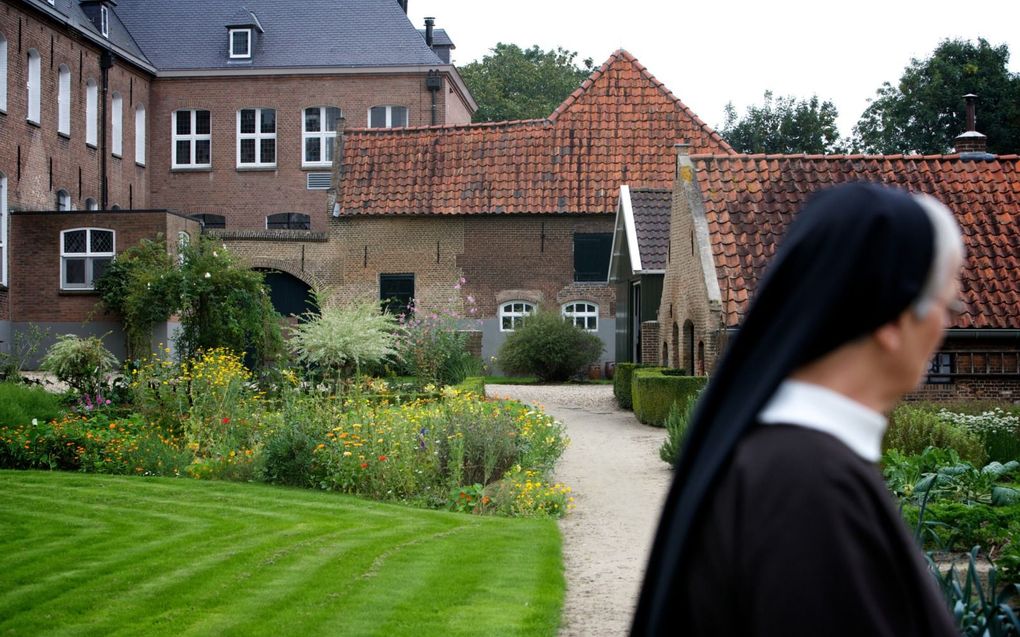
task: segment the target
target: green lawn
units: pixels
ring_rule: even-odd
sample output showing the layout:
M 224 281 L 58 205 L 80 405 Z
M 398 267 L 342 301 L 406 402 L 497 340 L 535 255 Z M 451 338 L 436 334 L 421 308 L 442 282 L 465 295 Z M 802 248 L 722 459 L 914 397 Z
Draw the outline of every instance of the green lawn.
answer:
M 38 472 L 0 471 L 0 635 L 104 635 L 108 634 L 191 635 L 555 635 L 565 587 L 556 521 L 481 517 L 375 503 L 329 493 L 247 484 Z

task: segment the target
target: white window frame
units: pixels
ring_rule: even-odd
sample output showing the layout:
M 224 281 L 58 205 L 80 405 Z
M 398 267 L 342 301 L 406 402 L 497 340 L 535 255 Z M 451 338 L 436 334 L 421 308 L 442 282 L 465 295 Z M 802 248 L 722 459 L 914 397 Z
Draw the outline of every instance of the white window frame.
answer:
M 113 92 L 111 99 L 111 154 L 116 157 L 121 158 L 123 155 L 123 98 L 119 92 Z
M 58 105 L 57 113 L 58 129 L 58 134 L 70 137 L 71 119 L 71 77 L 70 68 L 65 64 L 60 64 L 58 68 L 58 79 L 57 83 L 58 91 L 57 101 Z
M 41 56 L 35 48 L 27 50 L 27 81 L 26 86 L 28 102 L 26 119 L 31 122 L 39 126 L 41 115 Z
M 393 108 L 403 108 L 405 113 L 405 122 L 401 127 L 408 127 L 410 120 L 410 108 L 406 106 L 394 104 L 395 105 L 377 105 L 369 108 L 367 116 L 368 127 L 372 128 L 372 110 L 376 108 L 385 108 L 385 125 L 381 128 L 395 128 L 392 122 Z M 373 127 L 377 129 L 381 127 Z
M 99 207 L 96 199 L 90 197 L 85 199 L 84 205 L 84 209 L 88 211 L 98 211 Z
M 525 317 L 532 314 L 536 311 L 536 307 L 534 303 L 518 299 L 502 303 L 499 307 L 498 317 L 499 321 L 500 332 L 513 332 Z M 508 318 L 510 326 L 506 327 L 505 323 Z M 522 306 L 520 309 L 514 306 Z
M 109 37 L 109 15 L 108 8 L 104 5 L 100 5 L 100 31 L 103 36 L 107 38 Z
M 86 82 L 86 99 L 85 116 L 86 120 L 85 133 L 85 140 L 87 145 L 96 148 L 98 144 L 98 84 L 93 78 L 89 78 Z
M 74 210 L 70 193 L 65 189 L 58 189 L 56 193 L 56 210 L 62 212 L 70 212 Z
M 229 57 L 232 59 L 250 59 L 252 56 L 252 29 L 248 28 L 242 28 L 238 29 L 228 29 L 228 39 Z M 247 44 L 244 53 L 236 53 L 234 49 L 234 33 L 244 33 L 246 36 L 246 40 Z
M 94 290 L 94 261 L 101 259 L 114 259 L 116 251 L 116 233 L 113 229 L 80 227 L 68 229 L 61 232 L 60 237 L 60 254 L 61 258 L 60 277 L 60 290 Z M 69 284 L 66 279 L 66 266 L 68 259 L 85 259 L 85 284 Z M 65 249 L 65 237 L 68 232 L 86 231 L 85 252 L 68 253 Z M 91 250 L 93 232 L 109 232 L 112 236 L 110 252 L 95 252 Z
M 7 99 L 8 93 L 7 89 L 8 79 L 8 58 L 7 51 L 8 45 L 7 40 L 3 34 L 0 34 L 0 111 L 7 112 Z
M 211 138 L 211 129 L 212 125 L 211 114 L 207 109 L 180 109 L 173 112 L 171 119 L 171 130 L 172 136 L 171 153 L 172 169 L 201 169 L 210 168 L 212 159 Z M 209 141 L 209 162 L 202 164 L 196 163 L 196 149 L 198 141 Z M 189 158 L 192 163 L 177 164 L 177 145 L 179 141 L 189 141 Z M 197 134 L 197 113 L 202 111 L 209 112 L 209 134 Z M 190 125 L 188 134 L 177 134 L 177 118 L 186 113 L 188 114 Z
M 140 103 L 135 106 L 135 120 L 134 137 L 135 155 L 134 160 L 136 164 L 144 166 L 146 162 L 146 110 L 143 104 Z
M 325 156 L 332 154 L 332 147 L 337 134 L 335 129 L 331 131 L 326 129 L 327 115 L 328 110 L 336 107 L 338 114 L 337 122 L 343 116 L 342 110 L 337 107 L 320 106 L 304 108 L 301 113 L 302 125 L 302 167 L 330 167 L 333 160 L 326 160 Z M 314 109 L 319 110 L 320 131 L 307 131 L 306 112 Z M 318 161 L 307 161 L 307 147 L 310 139 L 318 139 L 320 144 L 320 157 L 323 157 Z
M 562 305 L 561 310 L 561 314 L 565 319 L 574 325 L 590 332 L 598 332 L 599 305 L 591 301 L 577 300 L 579 301 L 572 301 Z
M 236 132 L 237 136 L 236 153 L 236 165 L 238 169 L 251 168 L 268 169 L 275 168 L 278 148 L 276 144 L 277 136 L 276 108 L 253 107 L 239 109 L 236 114 Z M 241 159 L 242 140 L 255 140 L 255 162 L 243 163 Z M 242 111 L 255 111 L 255 133 L 241 133 Z M 272 133 L 261 133 L 262 111 L 273 111 L 274 124 Z M 272 162 L 261 162 L 261 152 L 263 141 L 273 140 L 274 151 Z
M 7 199 L 7 178 L 5 174 L 0 171 L 0 285 L 8 286 L 8 270 L 7 266 L 8 256 L 8 222 Z

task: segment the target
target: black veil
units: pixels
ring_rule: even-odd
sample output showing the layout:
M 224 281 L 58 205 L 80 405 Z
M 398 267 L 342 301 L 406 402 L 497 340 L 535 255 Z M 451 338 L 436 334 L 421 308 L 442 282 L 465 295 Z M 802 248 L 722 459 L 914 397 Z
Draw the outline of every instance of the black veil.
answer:
M 788 232 L 759 287 L 737 335 L 732 340 L 696 410 L 674 479 L 662 514 L 632 628 L 632 636 L 671 633 L 684 623 L 676 614 L 684 550 L 694 518 L 736 444 L 780 384 L 793 370 L 875 329 L 898 316 L 920 296 L 933 261 L 935 232 L 924 210 L 910 193 L 873 184 L 853 183 L 823 191 L 810 198 Z

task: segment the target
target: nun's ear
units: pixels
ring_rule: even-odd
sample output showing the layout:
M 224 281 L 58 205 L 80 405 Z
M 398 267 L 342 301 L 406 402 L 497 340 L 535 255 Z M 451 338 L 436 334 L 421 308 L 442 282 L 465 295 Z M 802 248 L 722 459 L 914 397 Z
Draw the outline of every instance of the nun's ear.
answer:
M 875 343 L 883 352 L 894 354 L 900 351 L 904 345 L 904 338 L 905 322 L 909 320 L 910 309 L 902 313 L 893 320 L 886 323 L 875 330 L 872 334 Z

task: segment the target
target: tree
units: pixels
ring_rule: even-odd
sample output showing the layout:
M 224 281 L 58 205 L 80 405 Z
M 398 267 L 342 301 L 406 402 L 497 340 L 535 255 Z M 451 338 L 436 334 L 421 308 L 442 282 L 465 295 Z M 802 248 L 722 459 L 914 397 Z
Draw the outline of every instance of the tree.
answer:
M 935 50 L 930 58 L 924 60 L 912 59 L 897 84 L 883 83 L 855 127 L 853 145 L 864 152 L 885 153 L 942 153 L 951 151 L 955 137 L 966 130 L 964 94 L 973 93 L 979 95 L 977 129 L 988 137 L 988 152 L 1013 153 L 1020 149 L 1020 75 L 1010 73 L 1007 66 L 1009 53 L 1007 45 L 993 46 L 983 39 L 978 39 L 977 44 L 964 40 L 945 40 Z
M 838 112 L 832 102 L 819 100 L 817 96 L 799 101 L 792 96 L 780 97 L 774 100 L 772 91 L 765 91 L 763 103 L 759 106 L 749 106 L 744 117 L 739 119 L 731 102 L 726 105 L 726 121 L 720 133 L 738 152 L 755 153 L 806 153 L 815 154 L 840 152 L 839 134 L 836 124 Z
M 460 68 L 460 73 L 479 106 L 473 118 L 475 122 L 498 121 L 547 117 L 562 101 L 568 97 L 593 70 L 592 58 L 584 59 L 579 67 L 574 61 L 577 54 L 560 48 L 544 51 L 536 45 L 524 50 L 513 44 L 498 43 L 481 61 L 475 61 Z

